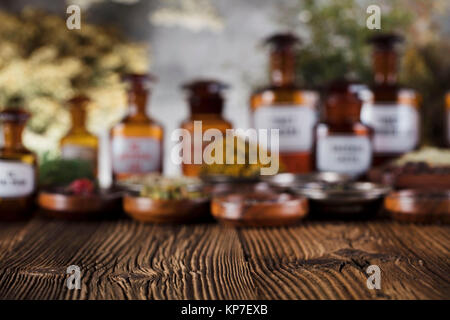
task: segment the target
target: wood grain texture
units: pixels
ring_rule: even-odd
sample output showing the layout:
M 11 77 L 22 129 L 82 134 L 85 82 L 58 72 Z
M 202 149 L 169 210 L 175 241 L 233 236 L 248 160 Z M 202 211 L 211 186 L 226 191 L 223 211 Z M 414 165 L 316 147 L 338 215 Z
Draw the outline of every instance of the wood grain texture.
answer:
M 450 226 L 437 226 L 403 225 L 387 221 L 365 222 L 307 222 L 295 227 L 259 229 L 255 228 L 241 229 L 225 228 L 213 223 L 175 226 L 144 225 L 128 220 L 93 222 L 68 222 L 35 218 L 27 222 L 0 224 L 0 299 L 450 299 Z M 372 264 L 379 265 L 382 271 L 381 290 L 368 290 L 366 284 L 366 267 Z M 65 269 L 70 265 L 78 265 L 81 269 L 81 290 L 68 290 L 65 284 L 68 277 Z

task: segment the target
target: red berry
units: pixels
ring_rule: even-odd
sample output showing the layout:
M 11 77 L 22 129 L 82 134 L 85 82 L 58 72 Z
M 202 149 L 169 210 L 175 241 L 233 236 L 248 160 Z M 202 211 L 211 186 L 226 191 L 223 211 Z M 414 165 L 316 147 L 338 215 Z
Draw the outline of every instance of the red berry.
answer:
M 81 194 L 85 195 L 92 194 L 94 190 L 94 185 L 92 181 L 88 179 L 84 178 L 83 179 L 79 179 L 72 182 L 69 187 L 69 191 L 76 195 L 80 195 Z

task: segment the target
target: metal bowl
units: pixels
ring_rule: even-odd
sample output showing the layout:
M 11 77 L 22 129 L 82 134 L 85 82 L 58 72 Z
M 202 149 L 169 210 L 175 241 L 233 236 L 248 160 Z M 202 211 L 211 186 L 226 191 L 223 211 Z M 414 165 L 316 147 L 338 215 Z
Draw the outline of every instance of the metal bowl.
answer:
M 348 182 L 338 183 L 316 182 L 307 183 L 302 186 L 292 188 L 297 194 L 301 194 L 313 200 L 330 200 L 342 202 L 349 202 L 357 200 L 369 200 L 378 198 L 384 196 L 391 190 L 390 186 L 368 182 Z
M 337 183 L 350 181 L 351 177 L 347 175 L 331 172 L 321 172 L 319 173 L 311 173 L 301 174 L 283 173 L 279 174 L 270 176 L 261 176 L 261 180 L 267 183 L 272 187 L 286 191 L 292 188 L 296 188 L 304 186 L 306 184 L 314 182 Z
M 383 203 L 383 198 L 391 189 L 389 186 L 367 182 L 350 182 L 336 183 L 316 182 L 314 183 L 308 183 L 300 187 L 292 188 L 294 193 L 307 197 L 310 201 L 312 216 L 352 218 L 366 218 L 371 217 L 380 211 Z

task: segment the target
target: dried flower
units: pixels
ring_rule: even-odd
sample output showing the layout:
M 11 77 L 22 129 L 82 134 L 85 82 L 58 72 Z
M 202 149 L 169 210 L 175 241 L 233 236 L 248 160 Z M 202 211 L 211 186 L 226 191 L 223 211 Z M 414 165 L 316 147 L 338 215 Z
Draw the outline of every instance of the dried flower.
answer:
M 24 135 L 24 142 L 27 147 L 41 155 L 49 151 L 56 154 L 60 138 L 67 132 L 70 122 L 68 113 L 65 108 L 65 102 L 78 92 L 83 92 L 89 96 L 93 102 L 88 117 L 88 127 L 95 133 L 106 130 L 122 117 L 126 105 L 125 90 L 120 81 L 120 74 L 124 72 L 146 72 L 149 66 L 148 51 L 145 45 L 126 42 L 118 34 L 107 29 L 84 23 L 82 30 L 68 30 L 62 18 L 32 9 L 25 9 L 18 15 L 0 11 L 0 91 L 0 109 L 19 106 L 29 109 L 33 115 Z

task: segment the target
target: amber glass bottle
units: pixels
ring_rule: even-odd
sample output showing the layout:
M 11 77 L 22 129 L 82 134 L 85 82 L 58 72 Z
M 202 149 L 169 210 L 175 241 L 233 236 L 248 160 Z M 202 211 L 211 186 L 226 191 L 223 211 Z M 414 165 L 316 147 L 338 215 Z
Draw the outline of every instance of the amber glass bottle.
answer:
M 61 155 L 63 159 L 78 159 L 88 161 L 92 166 L 94 172 L 97 172 L 98 164 L 98 138 L 87 130 L 86 125 L 86 113 L 89 100 L 86 96 L 79 95 L 68 101 L 68 103 L 71 115 L 72 125 L 67 135 L 62 138 L 60 143 L 61 147 Z
M 372 139 L 373 132 L 371 128 L 365 125 L 360 122 L 361 101 L 352 90 L 351 84 L 346 81 L 339 81 L 334 83 L 330 86 L 328 96 L 325 101 L 325 119 L 316 125 L 315 130 L 315 142 L 314 146 L 315 158 L 315 168 L 319 171 L 328 171 L 346 174 L 355 177 L 364 175 L 369 169 L 371 165 L 373 156 Z
M 149 93 L 149 83 L 154 79 L 151 75 L 133 74 L 124 78 L 128 85 L 128 113 L 124 119 L 113 127 L 110 132 L 113 176 L 114 182 L 136 174 L 144 174 L 153 172 L 162 173 L 163 145 L 163 127 L 154 120 L 147 116 L 146 109 Z
M 33 204 L 33 197 L 35 192 L 37 175 L 36 171 L 37 161 L 35 155 L 24 147 L 22 143 L 22 133 L 29 115 L 24 111 L 16 109 L 1 111 L 0 116 L 4 138 L 4 142 L 3 146 L 0 150 L 0 219 L 11 219 L 22 218 L 30 214 Z
M 188 164 L 183 163 L 182 168 L 183 174 L 187 176 L 198 176 L 201 165 L 193 163 L 195 148 L 201 148 L 202 152 L 204 148 L 208 143 L 198 142 L 194 143 L 194 123 L 201 124 L 201 130 L 202 136 L 205 131 L 209 129 L 217 129 L 225 136 L 226 129 L 232 129 L 232 124 L 222 117 L 222 113 L 224 105 L 224 99 L 222 93 L 224 89 L 228 88 L 227 85 L 215 80 L 199 80 L 185 84 L 182 88 L 186 90 L 188 94 L 187 98 L 190 108 L 190 118 L 185 121 L 181 124 L 181 128 L 188 130 L 191 136 L 191 153 L 192 161 Z
M 380 34 L 371 38 L 370 41 L 373 45 L 373 58 L 374 82 L 371 88 L 373 95 L 373 103 L 366 103 L 363 107 L 361 116 L 362 122 L 370 126 L 374 129 L 374 164 L 378 165 L 397 157 L 418 147 L 420 135 L 420 123 L 418 107 L 418 96 L 413 90 L 401 88 L 398 83 L 397 68 L 398 56 L 394 46 L 403 39 L 396 34 Z
M 252 126 L 257 129 L 279 129 L 279 148 L 281 165 L 286 171 L 296 173 L 308 172 L 312 169 L 311 165 L 313 137 L 313 128 L 317 121 L 317 113 L 316 106 L 318 99 L 318 94 L 313 91 L 300 89 L 295 82 L 295 47 L 299 42 L 298 38 L 291 34 L 277 34 L 266 39 L 265 43 L 270 46 L 270 76 L 271 82 L 269 86 L 258 90 L 251 96 L 251 116 Z

